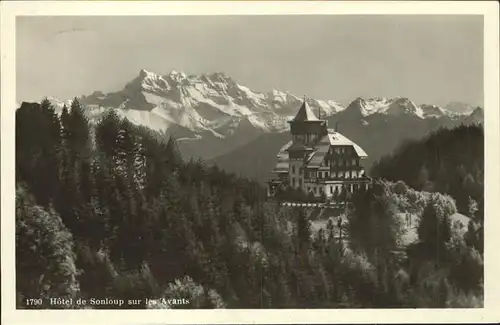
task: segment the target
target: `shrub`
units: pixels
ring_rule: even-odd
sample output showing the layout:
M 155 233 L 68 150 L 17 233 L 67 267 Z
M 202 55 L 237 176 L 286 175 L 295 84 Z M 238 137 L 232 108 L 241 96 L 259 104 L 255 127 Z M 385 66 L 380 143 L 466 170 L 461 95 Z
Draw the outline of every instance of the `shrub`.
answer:
M 49 298 L 53 297 L 68 298 L 75 298 L 79 291 L 79 284 L 77 280 L 78 273 L 75 263 L 74 245 L 72 236 L 63 223 L 59 215 L 51 210 L 47 211 L 41 207 L 35 205 L 24 189 L 18 188 L 16 192 L 16 286 L 20 301 L 24 301 L 24 298 Z
M 219 294 L 214 290 L 205 288 L 201 285 L 195 283 L 190 276 L 186 276 L 180 279 L 176 279 L 173 283 L 168 284 L 167 288 L 161 298 L 159 304 L 148 305 L 148 308 L 157 309 L 184 308 L 192 308 L 196 309 L 203 308 L 225 308 L 226 306 Z M 171 299 L 183 299 L 189 304 L 170 304 L 167 302 Z

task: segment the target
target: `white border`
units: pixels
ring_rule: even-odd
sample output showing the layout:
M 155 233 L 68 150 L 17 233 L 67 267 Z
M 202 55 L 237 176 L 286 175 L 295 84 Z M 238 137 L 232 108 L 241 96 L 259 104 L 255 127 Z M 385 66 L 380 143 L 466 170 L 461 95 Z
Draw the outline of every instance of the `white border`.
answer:
M 157 324 L 193 324 L 294 323 L 298 324 L 317 323 L 391 323 L 496 322 L 500 322 L 500 294 L 499 240 L 500 220 L 498 200 L 500 196 L 499 111 L 499 7 L 497 1 L 444 2 L 424 1 L 418 2 L 360 1 L 352 2 L 298 1 L 288 2 L 266 1 L 210 2 L 206 1 L 166 2 L 153 1 L 145 2 L 25 1 L 0 2 L 1 10 L 1 141 L 1 190 L 2 234 L 1 238 L 2 260 L 1 266 L 2 282 L 2 324 Z M 486 197 L 485 256 L 485 300 L 483 309 L 454 309 L 440 310 L 436 309 L 320 310 L 206 310 L 88 311 L 15 311 L 14 209 L 14 109 L 16 104 L 15 87 L 15 17 L 21 15 L 217 15 L 258 15 L 337 14 L 473 14 L 484 15 L 485 91 L 485 193 Z

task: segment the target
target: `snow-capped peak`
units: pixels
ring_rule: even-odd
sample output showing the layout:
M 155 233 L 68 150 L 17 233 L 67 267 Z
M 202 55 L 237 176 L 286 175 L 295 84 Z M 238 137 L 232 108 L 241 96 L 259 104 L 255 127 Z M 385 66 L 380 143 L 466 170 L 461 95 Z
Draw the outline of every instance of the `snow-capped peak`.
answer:
M 448 116 L 452 113 L 448 111 L 439 106 L 435 105 L 424 104 L 420 106 L 424 117 L 437 117 Z
M 175 70 L 172 70 L 167 76 L 167 78 L 169 78 L 174 81 L 179 82 L 186 79 L 187 77 L 187 75 L 183 72 Z
M 412 101 L 407 98 L 402 97 L 400 98 L 391 99 L 389 105 L 385 111 L 382 111 L 387 114 L 397 115 L 404 114 L 414 115 L 420 118 L 424 118 L 421 109 Z
M 58 113 L 61 111 L 65 104 L 68 109 L 71 107 L 72 100 L 67 100 L 63 101 L 56 98 L 52 96 L 49 96 L 45 98 L 48 100 Z
M 348 110 L 358 112 L 363 117 L 367 117 L 375 114 L 392 115 L 405 115 L 414 116 L 420 118 L 425 118 L 425 114 L 420 106 L 417 105 L 412 101 L 405 97 L 386 98 L 380 97 L 365 99 L 358 97 L 348 106 Z
M 423 104 L 418 106 L 416 103 L 405 97 L 385 98 L 380 97 L 365 99 L 359 97 L 350 103 L 347 109 L 349 111 L 356 116 L 359 115 L 363 118 L 373 115 L 387 115 L 400 116 L 398 115 L 414 116 L 421 119 L 446 117 L 453 118 L 459 118 L 460 116 L 469 115 L 468 113 L 460 113 L 435 105 Z
M 197 75 L 188 75 L 181 71 L 173 70 L 166 74 L 161 75 L 142 68 L 134 79 L 127 83 L 123 90 L 106 94 L 95 92 L 91 95 L 82 97 L 83 104 L 106 109 L 115 108 L 134 123 L 144 125 L 154 129 L 164 131 L 175 125 L 185 128 L 195 133 L 209 132 L 217 136 L 223 137 L 230 134 L 241 125 L 251 125 L 260 132 L 267 132 L 278 131 L 288 128 L 287 120 L 294 114 L 301 103 L 302 99 L 290 93 L 277 90 L 267 93 L 259 92 L 239 84 L 223 72 L 219 72 Z M 315 111 L 321 110 L 321 117 L 326 117 L 345 109 L 335 101 L 327 101 L 311 99 L 307 101 Z
M 475 109 L 475 107 L 469 104 L 464 103 L 460 102 L 451 102 L 446 105 L 445 105 L 444 109 L 450 112 L 461 114 L 471 114 Z
M 154 76 L 155 74 L 151 72 L 144 69 L 141 69 L 139 73 L 139 77 L 144 78 L 146 78 L 150 76 Z
M 377 113 L 381 113 L 387 110 L 388 106 L 390 105 L 391 101 L 384 98 L 375 98 L 365 99 L 358 96 L 348 107 L 349 110 L 354 110 L 359 113 L 364 117 Z

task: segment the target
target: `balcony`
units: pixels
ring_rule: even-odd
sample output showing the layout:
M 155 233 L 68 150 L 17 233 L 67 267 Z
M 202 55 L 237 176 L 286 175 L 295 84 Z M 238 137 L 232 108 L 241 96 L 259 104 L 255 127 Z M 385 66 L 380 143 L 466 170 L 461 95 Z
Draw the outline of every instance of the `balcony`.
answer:
M 370 181 L 372 179 L 365 175 L 364 176 L 355 178 L 345 177 L 334 177 L 320 178 L 316 177 L 312 178 L 304 178 L 304 182 L 308 183 L 312 183 L 319 184 L 326 181 L 338 181 L 352 183 L 365 183 Z

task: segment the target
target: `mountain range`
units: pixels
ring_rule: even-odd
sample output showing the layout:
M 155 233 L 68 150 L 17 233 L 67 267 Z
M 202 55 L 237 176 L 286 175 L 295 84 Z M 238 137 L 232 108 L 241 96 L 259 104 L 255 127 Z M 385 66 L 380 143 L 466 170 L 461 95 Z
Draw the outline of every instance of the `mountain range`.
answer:
M 106 93 L 99 91 L 80 97 L 80 102 L 86 106 L 90 119 L 97 119 L 109 109 L 114 109 L 135 124 L 144 126 L 169 136 L 174 135 L 177 139 L 182 154 L 186 157 L 198 157 L 217 163 L 223 168 L 260 179 L 265 178 L 265 170 L 273 167 L 276 152 L 289 137 L 287 121 L 294 116 L 304 99 L 286 91 L 275 90 L 260 92 L 239 84 L 230 77 L 221 72 L 189 76 L 176 70 L 164 75 L 142 70 L 119 91 Z M 368 164 L 394 148 L 403 139 L 419 137 L 440 126 L 451 126 L 456 124 L 482 122 L 483 111 L 468 104 L 453 102 L 444 107 L 428 104 L 418 105 L 407 98 L 356 98 L 346 107 L 335 101 L 306 98 L 307 102 L 315 114 L 327 120 L 331 128 L 337 125 L 342 133 L 361 145 L 369 155 Z M 49 98 L 58 110 L 67 102 L 54 98 Z
M 83 96 L 79 99 L 89 110 L 89 114 L 94 118 L 100 116 L 106 109 L 115 108 L 119 114 L 127 118 L 132 122 L 169 135 L 176 135 L 182 152 L 189 156 L 197 156 L 208 159 L 227 152 L 256 138 L 261 134 L 285 131 L 288 127 L 287 122 L 295 113 L 302 99 L 288 92 L 276 90 L 265 92 L 258 92 L 237 83 L 231 78 L 222 73 L 195 75 L 187 75 L 183 72 L 173 71 L 165 75 L 156 74 L 142 69 L 136 78 L 127 83 L 122 90 L 105 94 L 99 90 L 88 96 Z M 344 109 L 343 106 L 334 101 L 308 99 L 308 103 L 319 115 L 330 116 Z M 49 98 L 60 109 L 65 102 L 54 98 Z

